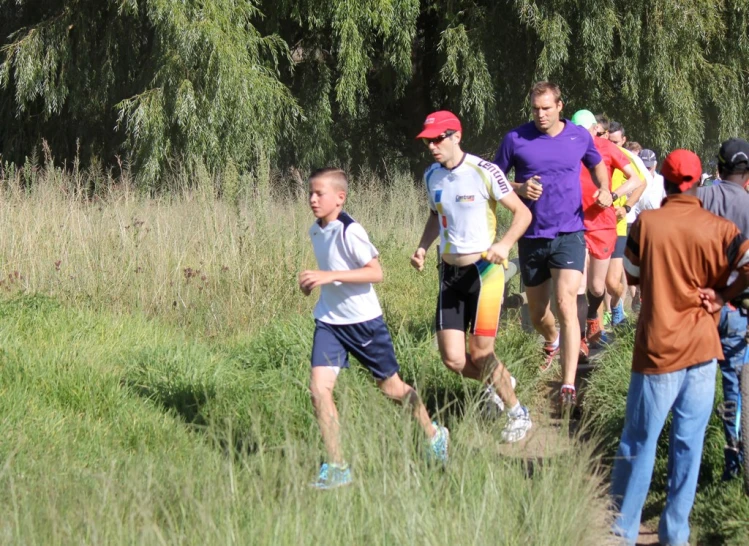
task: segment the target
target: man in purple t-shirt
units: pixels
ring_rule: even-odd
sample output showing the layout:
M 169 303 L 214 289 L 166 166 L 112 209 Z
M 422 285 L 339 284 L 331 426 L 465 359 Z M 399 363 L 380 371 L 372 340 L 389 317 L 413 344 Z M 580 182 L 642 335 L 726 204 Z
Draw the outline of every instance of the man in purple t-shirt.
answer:
M 594 183 L 599 189 L 594 196 L 598 205 L 604 208 L 612 204 L 606 166 L 596 149 L 589 132 L 559 117 L 563 106 L 559 87 L 549 82 L 539 82 L 534 85 L 530 93 L 533 121 L 512 130 L 505 136 L 493 161 L 505 173 L 514 168 L 514 189 L 532 212 L 533 219 L 523 238 L 518 243 L 521 275 L 525 285 L 530 316 L 535 328 L 545 339 L 543 369 L 549 368 L 561 348 L 563 376 L 560 398 L 563 406 L 572 407 L 576 402 L 575 380 L 581 337 L 577 315 L 577 293 L 582 277 L 586 257 L 580 176 L 581 162 L 589 169 Z M 550 304 L 552 282 L 559 313 L 561 336 L 557 332 Z

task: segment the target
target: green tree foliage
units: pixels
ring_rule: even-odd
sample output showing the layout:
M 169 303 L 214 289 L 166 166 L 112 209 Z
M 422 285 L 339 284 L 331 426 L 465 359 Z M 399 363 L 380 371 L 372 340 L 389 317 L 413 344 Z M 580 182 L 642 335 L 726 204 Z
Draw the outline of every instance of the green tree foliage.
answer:
M 168 160 L 175 158 L 216 168 L 232 158 L 238 165 L 249 166 L 263 150 L 274 150 L 299 109 L 289 91 L 278 79 L 279 64 L 288 57 L 288 47 L 278 35 L 263 37 L 252 24 L 261 14 L 250 0 L 173 1 L 167 0 L 77 0 L 33 2 L 22 0 L 0 0 L 3 40 L 0 85 L 2 93 L 2 147 L 5 154 L 17 160 L 42 138 L 48 139 L 54 151 L 71 157 L 79 140 L 88 154 L 112 154 L 122 146 L 130 153 L 142 181 L 154 185 Z
M 535 80 L 551 79 L 562 85 L 567 116 L 580 107 L 603 112 L 625 124 L 631 137 L 662 152 L 682 145 L 712 156 L 720 139 L 733 135 L 746 135 L 749 62 L 749 0 L 287 0 L 164 0 L 54 1 L 0 0 L 0 145 L 5 155 L 20 162 L 43 136 L 59 156 L 71 157 L 79 139 L 84 153 L 99 154 L 108 162 L 116 152 L 131 156 L 142 180 L 155 182 L 171 158 L 220 170 L 230 158 L 240 171 L 253 167 L 260 157 L 268 157 L 275 166 L 294 166 L 306 169 L 326 163 L 383 169 L 423 167 L 425 153 L 413 137 L 427 112 L 449 108 L 463 117 L 468 149 L 489 155 L 507 129 L 528 119 L 527 91 Z
M 428 111 L 448 107 L 463 116 L 468 146 L 489 155 L 507 129 L 528 119 L 527 91 L 535 81 L 548 78 L 562 85 L 568 117 L 578 108 L 589 108 L 623 122 L 631 136 L 663 152 L 682 145 L 713 156 L 719 139 L 741 133 L 749 118 L 745 112 L 749 63 L 749 3 L 745 0 L 504 0 L 423 0 L 419 3 L 402 0 L 306 0 L 302 2 L 265 2 L 263 6 L 275 15 L 267 21 L 266 32 L 277 32 L 294 47 L 295 70 L 288 82 L 308 115 L 295 137 L 294 155 L 285 159 L 301 166 L 335 160 L 376 166 L 378 161 L 416 165 L 425 158 L 412 138 Z

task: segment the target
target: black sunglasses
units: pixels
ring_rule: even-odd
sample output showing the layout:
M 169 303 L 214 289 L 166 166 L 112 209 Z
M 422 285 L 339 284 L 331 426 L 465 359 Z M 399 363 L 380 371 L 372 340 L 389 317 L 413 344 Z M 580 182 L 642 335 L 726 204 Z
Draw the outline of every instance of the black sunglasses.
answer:
M 421 138 L 425 145 L 433 144 L 438 145 L 458 131 L 449 130 L 436 137 L 432 138 Z

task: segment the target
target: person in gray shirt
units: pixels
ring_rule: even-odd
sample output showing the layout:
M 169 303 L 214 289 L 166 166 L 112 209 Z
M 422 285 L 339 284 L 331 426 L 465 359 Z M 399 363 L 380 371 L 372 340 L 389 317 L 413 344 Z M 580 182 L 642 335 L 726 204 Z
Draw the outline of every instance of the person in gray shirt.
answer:
M 748 354 L 745 333 L 747 329 L 747 311 L 741 307 L 738 301 L 728 302 L 722 308 L 718 327 L 725 359 L 719 362 L 721 370 L 724 401 L 719 411 L 724 423 L 724 431 L 727 443 L 724 449 L 725 461 L 723 479 L 728 480 L 738 475 L 741 466 L 738 445 L 738 437 L 740 417 L 737 410 L 740 406 L 740 394 L 739 381 L 741 370 L 747 359 Z M 738 138 L 732 138 L 722 143 L 718 156 L 718 170 L 722 184 L 701 187 L 697 189 L 697 195 L 703 203 L 703 208 L 736 224 L 744 236 L 749 236 L 749 142 Z

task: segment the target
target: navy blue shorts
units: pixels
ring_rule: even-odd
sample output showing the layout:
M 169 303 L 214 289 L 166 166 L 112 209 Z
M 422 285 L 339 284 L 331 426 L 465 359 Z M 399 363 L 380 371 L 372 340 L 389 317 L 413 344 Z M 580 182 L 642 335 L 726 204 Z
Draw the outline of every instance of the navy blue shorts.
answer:
M 622 259 L 624 256 L 627 238 L 627 236 L 618 236 L 617 239 L 615 249 L 612 255 L 612 259 L 618 259 L 616 258 Z
M 359 323 L 343 325 L 337 325 L 315 320 L 315 327 L 311 360 L 312 367 L 325 366 L 334 366 L 345 368 L 350 366 L 348 357 L 350 353 L 368 369 L 377 380 L 384 380 L 396 374 L 399 370 L 391 337 L 381 315 L 374 319 Z
M 586 258 L 586 245 L 583 231 L 567 233 L 559 233 L 554 239 L 540 238 L 521 238 L 518 242 L 518 250 L 521 274 L 524 285 L 530 287 L 539 286 L 551 278 L 551 269 L 570 269 L 583 272 Z

